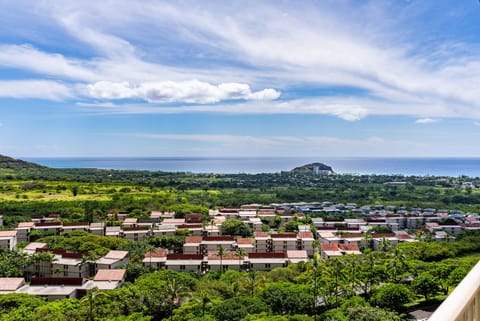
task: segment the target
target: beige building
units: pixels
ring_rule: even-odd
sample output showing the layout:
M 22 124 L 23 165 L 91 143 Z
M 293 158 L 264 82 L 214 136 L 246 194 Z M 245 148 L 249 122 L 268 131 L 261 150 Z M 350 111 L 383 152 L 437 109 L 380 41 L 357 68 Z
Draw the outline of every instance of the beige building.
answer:
M 14 249 L 17 243 L 17 231 L 15 230 L 11 230 L 9 231 L 0 231 L 0 247 L 11 251 L 12 250 Z

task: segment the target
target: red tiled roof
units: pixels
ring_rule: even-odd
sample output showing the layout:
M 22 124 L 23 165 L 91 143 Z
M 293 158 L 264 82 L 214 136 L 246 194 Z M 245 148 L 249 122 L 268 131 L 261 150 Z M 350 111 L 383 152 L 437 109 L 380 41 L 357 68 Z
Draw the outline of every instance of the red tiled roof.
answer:
M 167 251 L 164 249 L 158 249 L 152 252 L 147 252 L 145 255 L 146 258 L 153 257 L 166 257 L 167 255 Z
M 4 277 L 0 278 L 0 291 L 14 291 L 21 287 L 21 286 L 25 285 L 25 281 L 24 278 L 2 278 Z
M 356 244 L 340 244 L 339 247 L 341 250 L 348 251 L 359 251 L 359 246 Z
M 294 233 L 279 233 L 277 234 L 272 234 L 271 237 L 274 238 L 297 238 L 297 235 Z
M 31 287 L 32 286 L 40 286 L 49 285 L 56 286 L 54 285 L 61 286 L 59 285 L 72 286 L 79 286 L 83 285 L 86 281 L 86 279 L 82 278 L 60 277 L 51 277 L 53 278 L 45 277 L 33 277 L 30 282 Z
M 201 254 L 168 254 L 167 256 L 167 260 L 203 260 L 204 256 Z
M 201 243 L 203 238 L 201 237 L 203 236 L 187 236 L 185 239 L 185 243 Z
M 306 250 L 288 250 L 286 253 L 288 258 L 292 259 L 293 258 L 308 258 L 308 255 Z
M 372 236 L 374 238 L 380 238 L 395 237 L 395 234 L 393 233 L 373 233 Z
M 345 233 L 347 234 L 342 234 L 341 237 L 344 238 L 354 238 L 361 237 L 364 235 L 361 233 Z
M 250 238 L 237 238 L 236 242 L 238 243 L 236 244 L 252 244 L 254 243 L 254 239 Z
M 58 226 L 62 226 L 62 222 L 46 222 L 42 223 L 36 223 L 35 226 L 37 227 L 41 227 Z
M 207 236 L 202 239 L 205 241 L 235 241 L 234 237 L 232 236 Z
M 15 237 L 17 235 L 17 231 L 15 230 L 10 230 L 12 231 L 8 230 L 10 231 L 0 231 L 0 237 Z
M 273 252 L 275 253 L 248 253 L 248 257 L 251 258 L 285 258 L 286 256 L 286 254 L 282 252 L 281 253 L 277 253 Z
M 312 238 L 314 237 L 312 232 L 299 232 L 298 235 L 299 238 Z
M 125 278 L 126 271 L 125 269 L 99 269 L 94 278 L 94 281 L 121 281 Z
M 149 227 L 147 226 L 142 226 L 140 227 L 122 227 L 123 231 L 148 231 L 149 229 Z
M 63 225 L 64 226 L 66 227 L 71 226 L 87 226 L 90 224 L 87 222 L 64 222 Z
M 267 237 L 270 235 L 266 232 L 265 232 L 258 231 L 254 232 L 254 237 Z
M 335 243 L 322 243 L 321 246 L 321 250 L 324 251 L 339 251 L 339 248 L 337 244 Z

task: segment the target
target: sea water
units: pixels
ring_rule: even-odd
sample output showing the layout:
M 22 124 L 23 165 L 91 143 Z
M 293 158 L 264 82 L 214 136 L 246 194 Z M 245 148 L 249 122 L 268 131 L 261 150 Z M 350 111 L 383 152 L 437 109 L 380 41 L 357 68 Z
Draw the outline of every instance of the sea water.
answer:
M 400 158 L 330 157 L 235 157 L 158 157 L 113 158 L 36 158 L 32 157 L 22 159 L 53 168 L 91 168 L 125 170 L 139 170 L 200 173 L 272 173 L 291 170 L 296 167 L 315 162 L 320 162 L 332 167 L 336 173 L 349 174 L 385 174 L 449 176 L 455 177 L 460 176 L 480 177 L 480 158 Z

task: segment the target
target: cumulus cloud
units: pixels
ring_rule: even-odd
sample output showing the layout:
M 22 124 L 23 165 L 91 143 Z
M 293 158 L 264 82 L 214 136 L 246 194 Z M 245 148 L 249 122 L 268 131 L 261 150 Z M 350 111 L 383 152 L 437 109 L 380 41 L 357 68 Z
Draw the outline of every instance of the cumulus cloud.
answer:
M 87 95 L 94 98 L 105 99 L 124 99 L 128 98 L 137 99 L 142 99 L 151 103 L 163 103 L 176 102 L 206 104 L 209 103 L 216 103 L 225 100 L 272 100 L 276 99 L 280 96 L 280 92 L 269 88 L 256 92 L 252 92 L 248 84 L 236 83 L 222 83 L 218 85 L 213 85 L 209 83 L 196 80 L 179 82 L 172 81 L 154 82 L 148 82 L 137 85 L 133 85 L 127 82 L 116 82 L 102 81 L 87 85 L 86 90 Z
M 437 119 L 427 118 L 420 118 L 422 119 L 417 119 L 415 122 L 415 123 L 420 124 L 425 124 L 434 123 L 438 121 Z

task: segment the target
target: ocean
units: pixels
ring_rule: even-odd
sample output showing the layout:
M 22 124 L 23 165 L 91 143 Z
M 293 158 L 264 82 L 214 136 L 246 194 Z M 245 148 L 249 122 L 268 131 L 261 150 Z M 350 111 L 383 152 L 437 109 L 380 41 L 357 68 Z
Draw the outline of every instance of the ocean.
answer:
M 392 174 L 426 176 L 447 176 L 456 177 L 461 176 L 480 177 L 480 158 L 372 158 L 360 157 L 338 158 L 328 157 L 324 158 L 318 157 L 262 157 L 258 158 L 242 157 L 221 158 L 217 157 L 208 158 L 194 157 L 159 157 L 137 158 L 33 158 L 22 158 L 27 161 L 54 168 L 91 168 L 125 170 L 139 170 L 200 173 L 271 173 L 285 171 L 313 162 L 320 162 L 332 167 L 336 173 L 347 174 Z

